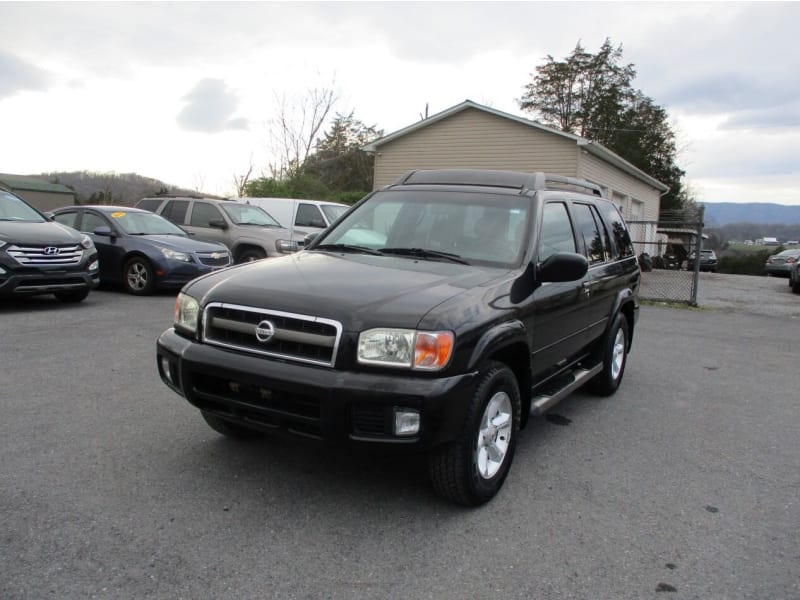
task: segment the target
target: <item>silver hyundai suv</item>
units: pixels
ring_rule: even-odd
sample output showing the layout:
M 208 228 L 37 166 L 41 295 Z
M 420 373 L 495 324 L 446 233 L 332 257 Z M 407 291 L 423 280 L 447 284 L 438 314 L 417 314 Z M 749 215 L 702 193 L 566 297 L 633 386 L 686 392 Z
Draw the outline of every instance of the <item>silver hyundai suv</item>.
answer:
M 236 202 L 209 198 L 182 196 L 160 196 L 142 199 L 136 204 L 137 208 L 148 210 L 164 217 L 182 228 L 198 240 L 223 243 L 230 249 L 235 263 L 242 263 L 296 252 L 302 245 L 302 240 L 283 227 L 268 213 L 258 206 L 241 204 Z

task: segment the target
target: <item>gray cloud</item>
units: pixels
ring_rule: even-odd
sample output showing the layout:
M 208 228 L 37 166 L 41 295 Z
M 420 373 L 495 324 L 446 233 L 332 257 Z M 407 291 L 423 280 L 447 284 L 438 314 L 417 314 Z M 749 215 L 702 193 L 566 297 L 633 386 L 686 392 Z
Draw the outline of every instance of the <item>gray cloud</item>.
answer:
M 44 91 L 52 84 L 53 78 L 49 72 L 23 60 L 13 54 L 0 50 L 0 99 L 13 96 L 22 91 Z
M 717 113 L 747 113 L 753 116 L 759 109 L 764 112 L 793 103 L 796 111 L 800 94 L 800 80 L 795 75 L 800 69 L 800 55 L 796 48 L 796 25 L 800 20 L 800 3 L 729 3 L 723 4 L 698 4 L 692 6 L 693 11 L 680 19 L 665 22 L 655 38 L 638 41 L 626 58 L 633 58 L 639 73 L 637 85 L 660 104 L 698 115 Z
M 233 118 L 238 106 L 239 101 L 235 93 L 228 88 L 224 81 L 219 79 L 206 78 L 201 80 L 181 99 L 187 103 L 177 116 L 177 121 L 181 128 L 188 131 L 194 131 L 208 133 L 215 133 L 228 130 L 245 130 L 249 128 L 249 124 L 247 120 L 241 117 Z

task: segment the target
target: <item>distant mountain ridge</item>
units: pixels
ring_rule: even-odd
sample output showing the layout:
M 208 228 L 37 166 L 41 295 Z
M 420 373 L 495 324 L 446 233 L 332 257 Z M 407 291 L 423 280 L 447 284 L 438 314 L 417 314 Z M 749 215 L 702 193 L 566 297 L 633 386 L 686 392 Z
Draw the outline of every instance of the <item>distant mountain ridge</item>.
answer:
M 800 224 L 800 206 L 792 206 L 773 203 L 753 203 L 709 202 L 703 204 L 705 208 L 704 220 L 706 227 L 723 227 L 727 225 L 740 223 L 763 224 L 782 224 L 787 225 Z
M 209 194 L 178 187 L 153 178 L 146 177 L 133 173 L 99 173 L 84 171 L 80 172 L 61 172 L 43 173 L 36 176 L 51 183 L 58 183 L 68 186 L 76 192 L 78 202 L 82 204 L 93 203 L 127 205 L 131 206 L 143 198 L 165 192 L 173 194 L 215 197 Z

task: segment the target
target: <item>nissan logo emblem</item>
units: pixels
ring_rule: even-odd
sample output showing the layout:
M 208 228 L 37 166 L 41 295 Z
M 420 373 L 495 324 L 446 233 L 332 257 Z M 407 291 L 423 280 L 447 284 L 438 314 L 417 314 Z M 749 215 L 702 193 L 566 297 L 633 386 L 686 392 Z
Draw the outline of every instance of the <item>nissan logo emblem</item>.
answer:
M 44 247 L 43 251 L 45 255 L 56 255 L 60 253 L 60 248 L 54 246 Z
M 267 320 L 262 320 L 255 328 L 255 334 L 258 341 L 262 343 L 266 343 L 270 341 L 274 335 L 275 331 L 274 324 Z

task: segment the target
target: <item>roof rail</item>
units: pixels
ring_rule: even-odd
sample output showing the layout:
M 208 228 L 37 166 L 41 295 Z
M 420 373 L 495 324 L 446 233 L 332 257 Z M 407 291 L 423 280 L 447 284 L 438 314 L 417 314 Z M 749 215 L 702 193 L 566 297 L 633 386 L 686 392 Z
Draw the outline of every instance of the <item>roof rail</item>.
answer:
M 531 175 L 529 180 L 524 188 L 534 190 L 559 189 L 574 187 L 580 188 L 600 197 L 604 197 L 602 187 L 582 179 L 540 172 L 536 172 Z
M 406 173 L 397 180 L 393 185 L 423 184 L 428 185 L 469 185 L 518 189 L 522 192 L 552 189 L 578 188 L 582 191 L 591 193 L 597 196 L 603 197 L 603 191 L 599 186 L 580 179 L 541 172 L 527 173 L 512 171 L 472 169 L 438 169 L 436 170 L 413 170 Z

